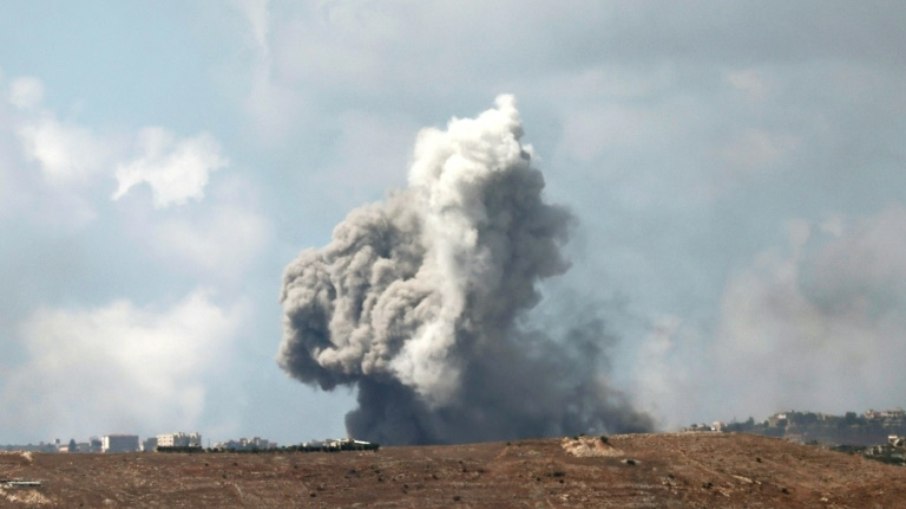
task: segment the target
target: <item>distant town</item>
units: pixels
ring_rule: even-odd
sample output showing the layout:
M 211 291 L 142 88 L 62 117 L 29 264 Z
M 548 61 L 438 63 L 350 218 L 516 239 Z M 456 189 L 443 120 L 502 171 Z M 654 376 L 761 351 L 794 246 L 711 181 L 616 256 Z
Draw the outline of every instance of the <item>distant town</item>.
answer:
M 729 422 L 717 421 L 710 424 L 705 423 L 689 425 L 684 431 L 744 432 L 782 438 L 801 443 L 812 443 L 830 445 L 845 445 L 868 446 L 887 442 L 890 435 L 906 435 L 906 411 L 898 407 L 897 409 L 879 411 L 871 409 L 861 414 L 846 412 L 843 416 L 838 415 L 790 410 L 773 414 L 761 422 L 756 422 L 752 417 L 743 422 Z
M 862 455 L 870 459 L 898 465 L 906 465 L 906 412 L 901 408 L 883 411 L 869 410 L 861 414 L 846 412 L 843 416 L 811 412 L 789 411 L 776 413 L 758 423 L 751 418 L 743 422 L 721 422 L 694 424 L 683 430 L 694 432 L 743 432 L 780 438 L 804 444 L 825 446 L 835 450 Z
M 200 432 L 174 432 L 149 437 L 142 441 L 138 435 L 128 434 L 111 434 L 98 437 L 94 436 L 83 442 L 78 442 L 74 438 L 66 442 L 56 439 L 51 442 L 41 442 L 37 444 L 15 445 L 0 445 L 0 451 L 9 452 L 75 453 L 105 453 L 166 452 L 271 452 L 282 451 L 309 452 L 366 451 L 379 449 L 379 444 L 350 438 L 315 440 L 288 446 L 280 446 L 276 442 L 258 437 L 233 439 L 214 443 L 204 448 Z
M 841 447 L 869 448 L 886 444 L 896 447 L 906 447 L 906 411 L 898 408 L 884 411 L 869 410 L 860 414 L 853 412 L 837 415 L 793 410 L 775 413 L 762 421 L 755 421 L 752 417 L 745 421 L 697 423 L 682 429 L 687 432 L 744 432 L 780 438 L 800 443 Z M 377 448 L 377 444 L 351 439 L 324 439 L 283 447 L 272 441 L 258 437 L 232 439 L 203 446 L 202 435 L 197 432 L 175 432 L 161 434 L 141 440 L 137 434 L 112 434 L 91 437 L 86 441 L 71 439 L 67 442 L 56 439 L 50 442 L 20 445 L 0 445 L 0 451 L 25 451 L 49 453 L 119 453 L 205 450 L 215 452 L 257 452 L 283 449 L 306 450 L 340 450 Z
M 100 436 L 93 436 L 82 442 L 71 439 L 67 442 L 56 439 L 51 442 L 41 442 L 37 444 L 15 445 L 0 445 L 0 451 L 26 451 L 50 453 L 116 453 L 139 452 L 154 452 L 161 448 L 203 448 L 202 437 L 200 433 L 175 432 L 156 435 L 141 441 L 139 435 L 127 434 L 112 434 Z M 257 437 L 253 437 L 214 443 L 210 448 L 235 451 L 267 450 L 279 448 L 278 443 Z

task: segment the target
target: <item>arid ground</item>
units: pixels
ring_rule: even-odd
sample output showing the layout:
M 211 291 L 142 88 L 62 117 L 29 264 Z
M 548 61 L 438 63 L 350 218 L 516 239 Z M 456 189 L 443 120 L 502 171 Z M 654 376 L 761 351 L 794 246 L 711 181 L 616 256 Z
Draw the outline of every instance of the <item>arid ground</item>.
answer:
M 138 453 L 134 454 L 0 454 L 0 479 L 40 480 L 40 488 L 0 488 L 0 507 L 325 507 L 405 507 L 409 508 L 470 507 L 623 507 L 829 507 L 906 507 L 906 468 L 886 465 L 850 455 L 755 435 L 707 433 L 681 433 L 578 437 L 450 446 L 388 447 L 375 452 L 230 454 L 201 453 L 191 454 Z

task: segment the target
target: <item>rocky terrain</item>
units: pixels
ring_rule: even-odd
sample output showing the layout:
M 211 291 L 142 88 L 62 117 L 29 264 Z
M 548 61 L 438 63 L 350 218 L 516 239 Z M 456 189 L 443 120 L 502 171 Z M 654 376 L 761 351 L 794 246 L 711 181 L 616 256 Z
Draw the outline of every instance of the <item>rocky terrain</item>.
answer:
M 375 452 L 243 454 L 233 453 L 164 454 L 160 453 L 110 454 L 52 454 L 0 453 L 0 507 L 411 507 L 415 508 L 466 507 L 618 507 L 622 508 L 663 507 L 906 507 L 906 468 L 886 465 L 856 456 L 767 437 L 729 433 L 678 433 L 575 437 L 449 446 L 387 447 Z M 3 480 L 40 481 L 40 487 L 4 484 Z

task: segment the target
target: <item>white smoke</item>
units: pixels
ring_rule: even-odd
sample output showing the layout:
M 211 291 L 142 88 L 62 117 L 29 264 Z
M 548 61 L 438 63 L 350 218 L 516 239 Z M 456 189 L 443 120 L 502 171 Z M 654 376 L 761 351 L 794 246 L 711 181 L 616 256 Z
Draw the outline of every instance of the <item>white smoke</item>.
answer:
M 810 409 L 835 413 L 889 405 L 906 387 L 906 376 L 899 366 L 906 353 L 906 344 L 902 340 L 906 325 L 906 210 L 896 205 L 869 217 L 819 228 L 807 221 L 790 222 L 788 249 L 767 250 L 758 257 L 752 267 L 730 279 L 723 298 L 720 340 L 714 344 L 714 355 L 729 388 L 734 391 L 733 411 L 762 415 L 789 408 Z M 830 235 L 821 235 L 821 229 L 830 231 Z
M 763 249 L 748 264 L 729 276 L 720 301 L 720 315 L 713 335 L 693 322 L 672 317 L 661 321 L 641 347 L 642 354 L 634 367 L 636 401 L 663 418 L 668 427 L 678 427 L 700 419 L 763 418 L 776 412 L 794 409 L 835 414 L 900 405 L 906 385 L 906 372 L 901 368 L 906 351 L 906 208 L 896 203 L 866 217 L 835 214 L 823 221 L 796 219 L 787 222 L 785 243 Z
M 521 144 L 522 128 L 513 96 L 500 96 L 495 107 L 472 119 L 453 119 L 446 130 L 426 129 L 418 136 L 408 187 L 382 202 L 355 209 L 334 231 L 332 242 L 322 249 L 305 251 L 286 268 L 282 298 L 285 314 L 285 330 L 278 363 L 297 379 L 329 389 L 338 384 L 358 384 L 360 408 L 347 417 L 347 426 L 357 435 L 389 442 L 430 442 L 588 431 L 593 428 L 646 429 L 648 418 L 637 413 L 601 381 L 599 357 L 608 340 L 597 317 L 587 316 L 562 341 L 519 327 L 516 319 L 540 300 L 536 285 L 541 279 L 563 273 L 569 266 L 560 253 L 573 217 L 563 208 L 543 203 L 544 176 L 531 165 L 531 147 Z

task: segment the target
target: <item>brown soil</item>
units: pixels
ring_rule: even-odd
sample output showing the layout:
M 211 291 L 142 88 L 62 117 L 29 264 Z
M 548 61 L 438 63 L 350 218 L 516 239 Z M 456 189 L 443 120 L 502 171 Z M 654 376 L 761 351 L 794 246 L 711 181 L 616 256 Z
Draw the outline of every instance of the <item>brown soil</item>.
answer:
M 0 479 L 40 480 L 41 488 L 4 488 L 0 484 L 0 507 L 399 507 L 425 508 L 470 507 L 652 507 L 902 507 L 906 502 L 906 469 L 877 463 L 858 457 L 755 435 L 706 433 L 616 435 L 603 442 L 598 436 L 450 446 L 390 447 L 374 452 L 247 454 L 34 454 L 30 456 L 14 453 L 0 454 Z

